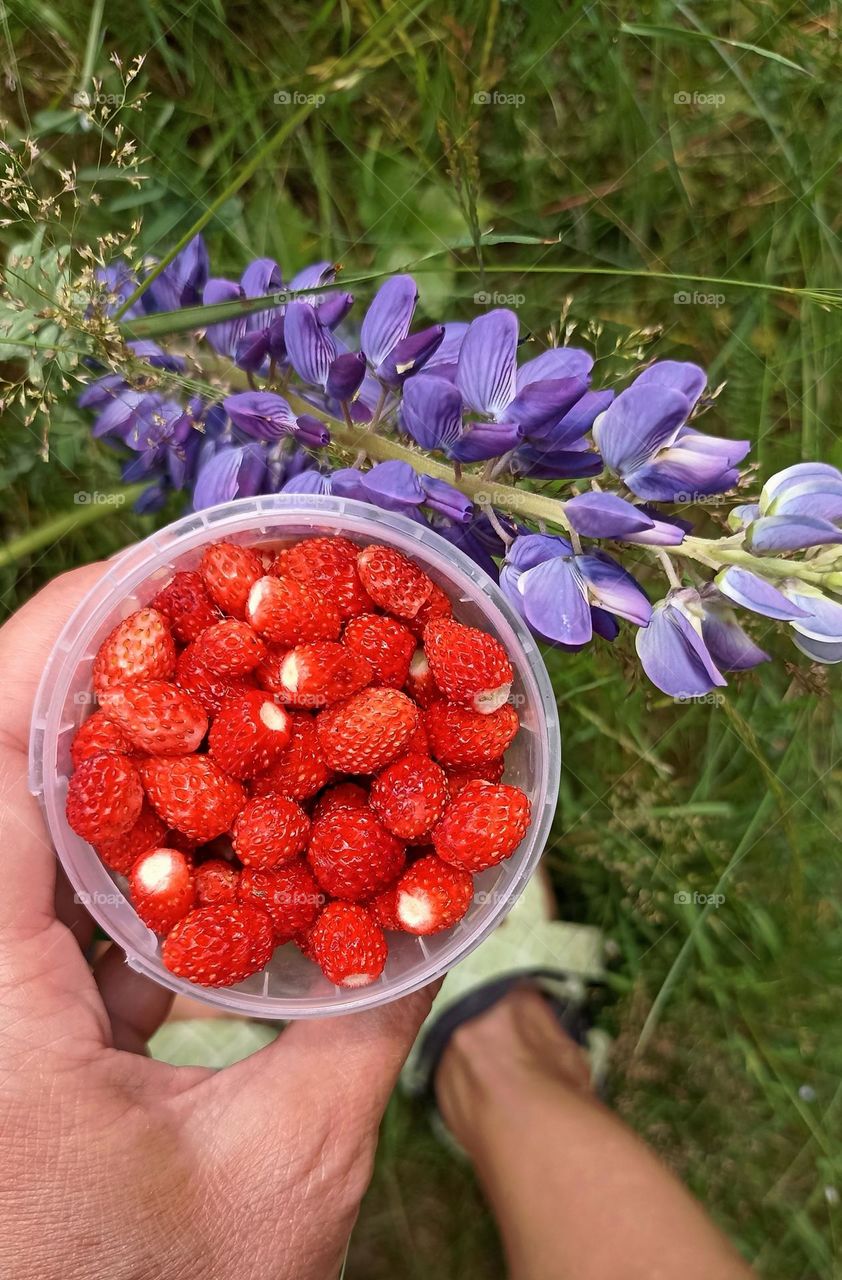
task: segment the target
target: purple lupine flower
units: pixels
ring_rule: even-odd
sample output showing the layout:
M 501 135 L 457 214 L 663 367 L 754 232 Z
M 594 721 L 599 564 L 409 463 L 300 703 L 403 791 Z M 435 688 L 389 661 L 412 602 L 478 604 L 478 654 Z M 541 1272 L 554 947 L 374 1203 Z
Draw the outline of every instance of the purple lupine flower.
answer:
M 327 395 L 340 403 L 346 403 L 353 400 L 357 394 L 366 372 L 366 363 L 364 355 L 347 352 L 337 356 L 330 367 L 325 388 Z
M 95 272 L 95 280 L 102 286 L 105 297 L 105 313 L 112 316 L 122 307 L 138 286 L 139 281 L 128 263 L 122 261 L 97 268 Z M 146 295 L 143 295 L 125 314 L 125 319 L 131 319 L 143 314 Z
M 594 630 L 611 638 L 616 634 L 615 614 L 645 628 L 651 615 L 650 602 L 635 580 L 615 561 L 603 553 L 575 555 L 566 539 L 543 535 L 527 535 L 515 539 L 508 551 L 499 583 L 507 597 L 541 636 L 569 648 L 579 648 L 590 641 Z
M 457 388 L 447 380 L 428 374 L 408 380 L 403 391 L 400 421 L 403 428 L 423 449 L 448 451 L 458 440 L 462 430 L 462 398 Z
M 714 580 L 721 594 L 737 605 L 766 617 L 787 621 L 805 616 L 805 612 L 785 595 L 765 579 L 749 570 L 733 565 L 724 569 L 717 574 Z
M 219 354 L 233 358 L 239 343 L 244 336 L 246 325 L 246 317 L 237 317 L 230 320 L 208 325 L 205 335 L 213 348 Z M 206 306 L 243 299 L 244 294 L 240 284 L 223 278 L 210 278 L 204 286 L 202 302 Z
M 437 348 L 427 360 L 419 372 L 426 374 L 433 372 L 438 376 L 451 382 L 455 380 L 458 363 L 458 358 L 462 343 L 469 326 L 467 322 L 449 322 L 444 325 L 444 334 L 441 342 Z
M 703 607 L 697 591 L 681 588 L 671 592 L 654 606 L 648 626 L 639 630 L 635 636 L 636 651 L 646 674 L 655 686 L 673 698 L 688 699 L 701 696 L 727 683 L 715 663 L 702 635 Z
M 614 494 L 599 492 L 586 492 L 565 501 L 563 505 L 566 518 L 575 531 L 581 535 L 592 538 L 606 538 L 625 539 L 627 535 L 652 530 L 655 522 L 639 508 Z
M 747 528 L 759 515 L 759 506 L 756 502 L 747 504 L 739 504 L 731 509 L 726 520 L 728 528 L 735 532 L 739 532 Z
M 390 460 L 379 463 L 361 475 L 361 483 L 368 500 L 385 509 L 410 514 L 425 502 L 425 494 L 418 475 L 410 464 L 397 460 Z
M 842 543 L 842 530 L 829 520 L 805 515 L 774 515 L 762 516 L 747 527 L 744 546 L 753 553 L 760 556 L 804 549 L 816 546 Z
M 445 330 L 443 324 L 429 327 L 398 341 L 378 367 L 377 374 L 381 381 L 393 387 L 399 387 L 413 374 L 419 371 L 435 352 L 442 342 Z
M 260 492 L 266 475 L 267 463 L 265 448 L 256 442 L 239 447 L 234 446 L 222 448 L 206 461 L 198 473 L 193 494 L 193 509 L 197 511 L 240 497 L 250 497 Z
M 256 440 L 273 441 L 296 432 L 296 417 L 287 401 L 280 395 L 270 392 L 248 391 L 233 394 L 223 399 L 223 406 L 237 428 L 246 435 Z
M 189 242 L 151 283 L 146 292 L 155 310 L 168 311 L 196 305 L 200 302 L 209 274 L 209 260 L 203 236 L 197 235 Z
M 180 373 L 185 367 L 185 361 L 182 357 L 165 352 L 159 345 L 150 340 L 137 340 L 126 343 L 138 358 L 153 366 Z
M 760 516 L 806 516 L 833 522 L 842 520 L 842 472 L 837 468 L 828 464 L 813 462 L 805 462 L 789 467 L 775 474 L 766 481 L 761 492 L 758 508 Z
M 787 598 L 802 611 L 802 615 L 790 622 L 793 641 L 797 648 L 814 661 L 825 664 L 834 664 L 842 661 L 842 603 L 809 584 L 792 579 L 784 582 L 780 588 Z
M 360 347 L 372 369 L 377 373 L 396 345 L 406 338 L 409 332 L 418 298 L 417 285 L 410 275 L 396 275 L 387 280 L 377 291 L 363 319 L 360 334 Z
M 294 435 L 298 443 L 307 448 L 324 448 L 330 443 L 331 437 L 330 432 L 324 423 L 312 415 L 300 415 L 296 420 Z
M 619 475 L 637 496 L 649 501 L 691 501 L 732 488 L 738 478 L 736 467 L 748 451 L 750 442 L 725 440 L 702 434 L 685 424 L 705 382 L 703 372 L 696 365 L 667 361 L 651 366 L 614 400 L 595 422 L 592 433 L 607 466 Z
M 163 401 L 163 397 L 155 393 L 126 388 L 123 392 L 111 399 L 105 406 L 95 422 L 92 433 L 95 438 L 108 436 L 125 442 L 137 422 L 145 422 Z
M 769 659 L 769 655 L 751 640 L 739 623 L 730 602 L 712 584 L 708 584 L 698 593 L 703 612 L 701 624 L 701 637 L 719 672 L 730 672 L 750 669 Z
M 470 523 L 473 519 L 474 505 L 466 495 L 445 481 L 426 475 L 421 475 L 420 479 L 425 497 L 425 503 L 429 508 L 461 525 Z
M 306 303 L 294 302 L 287 305 L 284 320 L 284 338 L 288 357 L 293 367 L 304 382 L 325 389 L 332 365 L 338 354 L 336 342 L 330 330 L 321 323 L 315 310 Z
M 331 483 L 331 474 L 322 472 L 314 467 L 300 472 L 285 479 L 278 492 L 287 493 L 322 495 L 328 495 L 332 492 Z
M 692 523 L 673 514 L 665 518 L 658 510 L 642 503 L 635 509 L 646 514 L 652 521 L 652 528 L 627 534 L 623 540 L 632 544 L 656 546 L 669 546 L 680 545 L 693 528 Z
M 77 398 L 77 403 L 80 408 L 86 408 L 95 409 L 105 405 L 116 399 L 121 399 L 122 393 L 128 390 L 128 385 L 120 374 L 108 374 L 95 380 L 86 386 Z
M 582 441 L 578 447 L 566 449 L 552 450 L 543 445 L 522 444 L 516 451 L 512 460 L 512 470 L 515 475 L 537 479 L 586 478 L 599 475 L 604 470 L 601 456 L 589 448 L 586 441 Z

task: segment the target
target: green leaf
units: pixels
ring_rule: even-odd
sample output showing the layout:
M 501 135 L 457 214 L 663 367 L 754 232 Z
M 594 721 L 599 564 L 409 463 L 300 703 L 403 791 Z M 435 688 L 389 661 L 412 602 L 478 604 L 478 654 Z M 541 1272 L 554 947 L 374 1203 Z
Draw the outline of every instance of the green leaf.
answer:
M 813 73 L 782 55 L 772 50 L 765 49 L 753 44 L 720 36 L 709 37 L 703 33 L 676 26 L 629 23 L 621 23 L 620 28 L 623 33 L 655 38 L 667 38 L 672 37 L 688 42 L 719 43 L 750 52 L 812 78 Z

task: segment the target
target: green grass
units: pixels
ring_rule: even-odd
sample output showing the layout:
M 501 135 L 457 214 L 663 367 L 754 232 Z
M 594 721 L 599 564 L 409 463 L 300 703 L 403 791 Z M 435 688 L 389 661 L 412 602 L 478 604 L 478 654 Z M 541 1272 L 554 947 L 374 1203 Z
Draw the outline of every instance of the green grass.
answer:
M 839 287 L 842 114 L 835 10 L 820 3 L 586 3 L 552 6 L 472 1 L 306 5 L 142 0 L 132 7 L 14 0 L 6 19 L 18 89 L 7 101 L 11 135 L 30 129 L 55 170 L 75 160 L 83 199 L 72 230 L 77 244 L 143 215 L 142 246 L 164 252 L 216 201 L 207 229 L 216 274 L 237 273 L 253 254 L 275 255 L 288 273 L 317 256 L 340 260 L 349 277 L 431 255 L 418 273 L 425 312 L 470 319 L 478 292 L 517 295 L 522 330 L 541 339 L 570 320 L 609 378 L 629 367 L 614 346 L 642 328 L 647 352 L 700 359 L 725 386 L 709 419 L 721 433 L 751 437 L 761 476 L 803 457 L 842 461 L 837 422 L 842 389 L 842 336 L 837 312 L 791 295 L 743 287 L 742 282 L 825 289 Z M 604 1023 L 617 1035 L 614 1105 L 685 1179 L 764 1276 L 832 1277 L 839 1227 L 831 1189 L 840 1185 L 840 1084 L 839 735 L 829 673 L 809 669 L 783 637 L 755 628 L 778 661 L 731 686 L 723 703 L 679 708 L 640 681 L 627 636 L 609 651 L 550 657 L 566 742 L 561 801 L 548 859 L 564 914 L 602 925 L 616 953 Z M 469 1174 L 434 1143 L 422 1114 L 395 1098 L 384 1126 L 378 1169 L 352 1241 L 347 1276 L 502 1276 L 497 1240 Z M 118 468 L 69 401 L 52 415 L 47 465 L 37 455 L 42 431 L 10 417 L 0 441 L 4 536 L 10 540 L 74 507 L 73 492 L 114 486 Z M 80 131 L 71 98 L 92 71 L 114 92 L 109 53 L 148 55 L 137 84 L 150 96 L 131 118 L 150 177 L 138 194 L 100 166 L 96 136 Z M 121 509 L 0 570 L 0 604 L 9 610 L 60 569 L 112 552 L 153 526 Z M 277 92 L 325 95 L 294 130 Z M 477 244 L 487 229 L 548 243 Z M 676 893 L 725 895 L 710 908 L 674 900 Z M 238 177 L 274 133 L 277 140 L 242 187 Z M 474 104 L 476 92 L 519 96 L 508 105 Z M 95 177 L 102 204 L 85 199 Z M 694 285 L 688 275 L 727 281 Z

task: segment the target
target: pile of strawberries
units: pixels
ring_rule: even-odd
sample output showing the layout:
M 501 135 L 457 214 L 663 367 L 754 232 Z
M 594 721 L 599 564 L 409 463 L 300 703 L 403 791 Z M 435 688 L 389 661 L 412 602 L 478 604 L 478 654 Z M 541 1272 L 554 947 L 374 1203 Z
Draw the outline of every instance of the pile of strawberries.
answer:
M 99 705 L 74 736 L 66 810 L 69 826 L 93 846 L 108 868 L 127 877 L 132 903 L 143 922 L 163 936 L 162 961 L 174 974 L 206 986 L 232 985 L 263 969 L 277 945 L 296 944 L 336 986 L 361 987 L 382 974 L 390 929 L 424 936 L 454 926 L 474 898 L 473 876 L 514 853 L 530 822 L 530 802 L 520 789 L 501 783 L 505 753 L 519 729 L 518 715 L 509 701 L 512 667 L 499 640 L 453 619 L 449 597 L 417 565 L 392 547 L 357 545 L 343 537 L 314 537 L 273 552 L 220 542 L 206 547 L 197 571 L 179 571 L 150 603 L 121 622 L 104 641 L 94 662 L 93 686 Z

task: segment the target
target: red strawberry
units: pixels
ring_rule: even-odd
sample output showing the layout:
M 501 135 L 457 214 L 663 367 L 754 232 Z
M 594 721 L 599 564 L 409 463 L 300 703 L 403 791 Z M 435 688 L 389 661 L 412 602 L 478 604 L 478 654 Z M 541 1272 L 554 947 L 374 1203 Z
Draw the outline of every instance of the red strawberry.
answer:
M 136 750 L 151 754 L 172 756 L 188 754 L 197 748 L 207 732 L 208 720 L 200 702 L 178 686 L 164 680 L 151 680 L 144 682 L 116 687 L 102 694 L 103 710 L 110 719 L 117 723 Z
M 90 757 L 84 760 L 70 778 L 66 801 L 66 815 L 68 823 L 74 832 L 92 844 L 106 844 L 116 840 L 127 832 L 139 817 L 143 802 L 143 791 L 138 770 L 133 762 L 124 755 L 110 753 Z
M 211 598 L 225 613 L 240 619 L 245 618 L 247 600 L 252 586 L 264 573 L 262 561 L 253 549 L 244 546 L 221 542 L 205 548 L 200 565 L 200 573 Z
M 349 649 L 365 658 L 374 670 L 374 685 L 402 688 L 406 682 L 411 658 L 415 647 L 414 637 L 403 625 L 394 618 L 373 614 L 364 614 L 350 620 L 345 627 L 343 642 Z
M 270 795 L 251 799 L 240 813 L 233 827 L 233 848 L 242 864 L 257 868 L 269 868 L 292 860 L 306 848 L 310 830 L 310 819 L 297 802 L 280 795 Z
M 455 799 L 460 792 L 468 782 L 478 780 L 499 783 L 503 775 L 505 764 L 504 759 L 500 758 L 481 765 L 445 769 L 451 799 Z
M 176 683 L 198 700 L 209 715 L 216 715 L 224 702 L 231 697 L 243 694 L 254 688 L 250 678 L 219 675 L 208 670 L 203 661 L 200 650 L 194 642 L 185 649 L 178 658 L 176 668 Z
M 279 646 L 269 645 L 263 659 L 256 669 L 254 675 L 258 686 L 263 689 L 274 694 L 282 694 L 283 690 L 280 680 L 280 669 L 290 649 Z
M 313 824 L 307 856 L 308 861 L 321 887 L 332 896 L 350 900 L 363 900 L 384 888 L 400 874 L 405 860 L 404 845 L 385 829 L 370 809 L 352 809 L 344 808 L 330 813 Z
M 230 986 L 263 969 L 270 959 L 274 946 L 274 933 L 271 921 L 266 912 L 252 903 L 227 903 L 195 909 L 177 923 L 164 942 L 161 953 L 164 965 L 173 973 L 192 982 L 211 987 Z
M 241 900 L 262 907 L 272 920 L 276 945 L 288 942 L 305 933 L 314 922 L 324 901 L 324 897 L 310 869 L 302 857 L 272 869 L 246 868 L 241 875 L 239 891 Z
M 292 577 L 314 588 L 334 604 L 343 620 L 371 611 L 371 600 L 364 589 L 357 572 L 356 563 L 359 547 L 349 540 L 341 537 L 318 537 L 304 540 L 284 550 L 272 570 Z
M 487 715 L 443 700 L 433 704 L 426 712 L 425 723 L 432 755 L 444 766 L 473 766 L 490 762 L 502 756 L 518 732 L 519 722 L 517 713 L 512 705 L 507 703 Z
M 436 855 L 428 855 L 417 860 L 402 874 L 395 888 L 395 915 L 400 927 L 412 934 L 425 936 L 451 927 L 464 917 L 474 895 L 473 878 L 469 871 L 445 862 Z
M 432 594 L 433 582 L 422 570 L 407 557 L 392 547 L 373 544 L 360 551 L 357 557 L 357 570 L 365 590 L 377 606 L 402 618 L 414 618 Z
M 476 780 L 466 784 L 433 831 L 432 840 L 439 857 L 457 867 L 476 873 L 496 864 L 512 854 L 523 838 L 529 824 L 531 807 L 527 796 L 516 787 Z
M 499 640 L 477 628 L 464 625 L 450 618 L 440 618 L 429 621 L 424 631 L 424 647 L 435 682 L 446 699 L 463 704 L 483 713 L 492 712 L 507 701 L 513 678 L 513 671 L 505 649 Z
M 253 627 L 269 641 L 289 648 L 296 644 L 338 639 L 342 624 L 338 607 L 328 596 L 321 594 L 310 582 L 304 583 L 291 576 L 268 576 L 261 577 L 252 587 L 247 604 L 247 616 Z
M 188 643 L 220 619 L 220 612 L 209 597 L 202 576 L 196 571 L 179 571 L 168 584 L 152 600 L 151 605 L 167 618 L 174 636 L 183 643 Z
M 427 600 L 412 619 L 405 620 L 405 624 L 417 638 L 421 638 L 426 624 L 435 618 L 444 618 L 452 615 L 452 605 L 450 599 L 441 587 L 434 583 L 432 592 Z
M 416 729 L 407 743 L 403 754 L 407 755 L 414 754 L 430 757 L 429 742 L 424 723 L 423 718 L 419 716 L 419 721 Z
M 75 768 L 79 766 L 83 760 L 104 753 L 116 753 L 131 756 L 135 754 L 134 750 L 128 739 L 118 725 L 108 718 L 102 709 L 93 712 L 77 731 L 73 739 L 70 750 L 71 760 Z
M 405 691 L 422 709 L 426 709 L 435 701 L 439 700 L 442 695 L 435 682 L 426 654 L 422 648 L 417 648 L 414 653 L 411 660 L 405 686 Z
M 144 801 L 137 819 L 129 829 L 119 836 L 105 842 L 98 842 L 95 846 L 96 851 L 102 862 L 111 870 L 124 875 L 128 874 L 137 858 L 151 848 L 166 844 L 165 839 L 167 828 L 148 803 Z
M 258 690 L 251 690 L 242 695 L 226 700 L 213 721 L 208 739 L 208 752 L 211 757 L 228 775 L 239 779 L 252 778 L 268 769 L 290 742 L 292 734 L 292 725 L 289 713 L 275 702 L 272 696 Z
M 167 825 L 202 844 L 228 831 L 245 803 L 246 797 L 242 787 L 228 776 L 207 756 L 187 755 L 173 758 L 151 758 L 141 763 L 139 771 L 151 805 Z
M 375 981 L 384 970 L 387 954 L 387 944 L 382 930 L 369 911 L 355 903 L 336 901 L 328 904 L 320 914 L 308 938 L 308 944 L 319 966 L 329 981 L 335 985 L 351 988 L 361 987 Z
M 163 615 L 153 608 L 144 608 L 132 614 L 116 626 L 101 645 L 93 664 L 93 686 L 97 693 L 130 681 L 168 678 L 173 674 L 176 658 L 175 644 L 167 622 Z
M 316 730 L 315 722 L 307 713 L 292 711 L 290 715 L 292 737 L 290 743 L 280 754 L 272 765 L 253 780 L 252 795 L 282 794 L 299 801 L 311 798 L 330 780 L 332 774 L 325 762 Z
M 205 668 L 215 674 L 233 677 L 247 675 L 262 661 L 266 652 L 266 646 L 257 634 L 246 623 L 234 618 L 228 618 L 216 623 L 203 632 L 196 642 L 196 651 Z
M 399 691 L 385 688 L 368 688 L 357 694 L 347 702 L 321 712 L 316 718 L 317 730 L 326 761 L 332 768 L 351 773 L 375 773 L 403 752 L 419 721 L 419 713 L 413 702 Z
M 129 884 L 134 908 L 147 927 L 158 933 L 166 933 L 191 910 L 196 900 L 196 886 L 192 868 L 188 859 L 182 852 L 164 847 L 150 848 L 138 858 L 131 869 Z
M 442 816 L 449 800 L 449 795 L 444 771 L 427 756 L 411 753 L 388 766 L 378 775 L 372 784 L 370 794 L 370 805 L 385 827 L 395 835 L 404 840 L 415 840 L 431 830 Z
M 361 786 L 350 781 L 346 781 L 333 786 L 324 791 L 314 806 L 312 813 L 313 822 L 341 809 L 349 809 L 353 810 L 364 809 L 368 807 L 368 792 Z
M 365 658 L 353 652 L 340 643 L 327 641 L 297 646 L 288 652 L 280 665 L 278 675 L 281 697 L 299 707 L 319 708 L 347 699 L 370 683 L 373 676 L 373 668 Z
M 372 897 L 366 905 L 382 929 L 394 931 L 401 931 L 403 927 L 397 917 L 397 887 L 401 880 L 399 880 L 393 884 Z
M 212 858 L 198 865 L 194 871 L 197 905 L 202 907 L 234 902 L 237 898 L 240 878 L 240 873 L 233 864 L 221 858 Z

